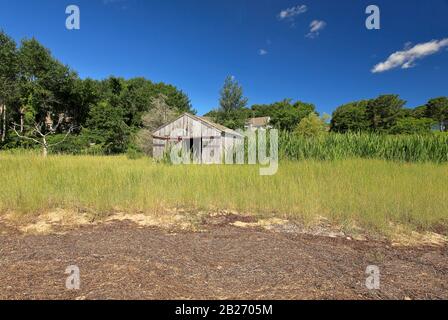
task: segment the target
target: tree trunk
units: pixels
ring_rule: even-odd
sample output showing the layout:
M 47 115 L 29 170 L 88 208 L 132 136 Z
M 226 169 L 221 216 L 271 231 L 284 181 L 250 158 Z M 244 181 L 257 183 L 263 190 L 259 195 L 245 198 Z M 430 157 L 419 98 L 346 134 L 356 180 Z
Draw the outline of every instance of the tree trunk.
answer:
M 20 110 L 20 132 L 23 133 L 24 127 L 24 110 L 22 107 Z
M 45 135 L 43 138 L 42 148 L 43 146 L 43 152 L 42 154 L 44 158 L 46 158 L 48 154 L 48 146 Z
M 2 128 L 2 122 L 3 122 L 2 120 L 3 116 L 2 118 L 3 114 L 3 106 L 4 105 L 0 104 L 0 136 L 2 136 L 3 129 Z
M 2 134 L 1 141 L 4 142 L 6 138 L 6 109 L 7 111 L 6 105 L 2 105 L 3 115 Z

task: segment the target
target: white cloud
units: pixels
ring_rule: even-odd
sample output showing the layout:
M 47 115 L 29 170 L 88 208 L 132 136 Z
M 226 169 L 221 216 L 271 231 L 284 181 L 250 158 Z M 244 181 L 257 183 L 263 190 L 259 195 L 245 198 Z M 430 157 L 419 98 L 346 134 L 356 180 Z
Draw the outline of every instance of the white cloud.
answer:
M 311 38 L 315 38 L 318 36 L 319 36 L 321 30 L 322 30 L 326 27 L 327 23 L 325 21 L 315 20 L 311 22 L 310 27 L 310 31 L 306 36 L 306 37 Z
M 448 46 L 448 38 L 440 40 L 434 40 L 424 43 L 418 44 L 412 47 L 409 42 L 405 45 L 405 49 L 402 51 L 398 51 L 389 56 L 389 57 L 386 61 L 379 63 L 372 68 L 371 73 L 379 73 L 387 71 L 392 69 L 399 68 L 406 69 L 411 68 L 415 66 L 415 60 L 422 59 L 427 56 L 432 55 L 438 52 L 443 48 Z
M 284 20 L 286 19 L 290 20 L 294 20 L 295 17 L 306 12 L 308 9 L 306 5 L 298 5 L 293 7 L 282 10 L 278 15 L 278 19 L 280 20 Z
M 264 49 L 259 49 L 258 54 L 261 56 L 267 55 L 268 53 L 268 51 Z

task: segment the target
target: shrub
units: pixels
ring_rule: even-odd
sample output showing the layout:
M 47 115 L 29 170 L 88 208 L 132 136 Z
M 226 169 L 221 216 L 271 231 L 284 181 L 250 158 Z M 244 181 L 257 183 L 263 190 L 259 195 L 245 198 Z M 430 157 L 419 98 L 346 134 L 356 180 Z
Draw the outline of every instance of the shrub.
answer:
M 412 117 L 407 117 L 397 120 L 396 124 L 391 128 L 390 132 L 393 134 L 427 134 L 431 133 L 431 129 L 435 122 L 432 119 L 426 118 L 417 119 Z
M 145 156 L 144 155 L 141 151 L 136 148 L 131 146 L 127 151 L 126 155 L 128 159 L 132 160 L 136 160 L 141 158 Z
M 314 113 L 310 113 L 308 116 L 301 120 L 295 131 L 300 135 L 307 137 L 316 137 L 326 132 L 326 125 L 324 119 L 319 118 L 319 116 Z

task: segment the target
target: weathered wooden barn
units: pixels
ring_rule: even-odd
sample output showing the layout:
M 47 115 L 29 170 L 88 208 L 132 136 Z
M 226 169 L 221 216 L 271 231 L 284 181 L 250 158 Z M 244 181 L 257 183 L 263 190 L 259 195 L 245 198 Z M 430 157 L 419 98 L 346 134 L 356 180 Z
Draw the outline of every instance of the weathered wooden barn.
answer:
M 233 153 L 235 149 L 244 146 L 244 136 L 235 131 L 215 123 L 204 117 L 200 117 L 187 113 L 157 129 L 153 134 L 153 157 L 160 160 L 173 146 L 176 146 L 184 152 L 187 151 L 191 156 L 191 162 L 199 164 L 217 164 L 225 162 L 225 157 L 229 157 L 229 154 Z

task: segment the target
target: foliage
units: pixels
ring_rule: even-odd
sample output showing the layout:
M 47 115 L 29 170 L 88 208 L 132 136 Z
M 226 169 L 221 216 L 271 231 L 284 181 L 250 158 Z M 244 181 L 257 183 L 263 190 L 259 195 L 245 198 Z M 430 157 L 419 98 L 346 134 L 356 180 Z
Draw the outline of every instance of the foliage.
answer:
M 232 77 L 230 76 L 225 79 L 223 87 L 220 92 L 220 107 L 216 110 L 209 112 L 206 116 L 210 117 L 214 121 L 232 129 L 243 128 L 248 117 L 248 113 L 246 107 L 248 99 L 243 96 L 243 90 L 241 85 Z
M 220 93 L 220 111 L 224 113 L 230 113 L 233 111 L 241 109 L 246 107 L 248 99 L 243 96 L 243 89 L 234 78 L 235 77 L 228 76 L 225 80 L 223 87 Z
M 62 116 L 64 120 L 57 129 L 56 137 L 74 127 L 79 128 L 74 132 L 77 136 L 64 142 L 67 146 L 59 146 L 53 150 L 72 152 L 91 152 L 85 150 L 101 150 L 107 154 L 125 152 L 131 142 L 130 136 L 144 126 L 144 116 L 152 111 L 153 99 L 163 95 L 167 103 L 176 113 L 183 112 L 195 113 L 186 94 L 172 85 L 161 83 L 154 83 L 144 78 L 125 79 L 116 77 L 110 77 L 104 80 L 80 79 L 74 71 L 54 58 L 49 50 L 35 39 L 24 39 L 18 48 L 13 40 L 4 33 L 0 31 L 0 130 L 3 148 L 16 147 L 30 147 L 29 141 L 19 141 L 10 129 L 17 122 L 19 134 L 23 133 L 25 127 L 43 123 L 52 124 Z M 81 141 L 79 145 L 73 141 Z
M 93 143 L 102 145 L 106 154 L 122 153 L 126 151 L 130 136 L 131 130 L 127 124 L 123 121 L 123 111 L 121 108 L 112 106 L 109 102 L 102 102 L 91 109 L 87 123 L 87 126 L 90 130 L 90 142 Z
M 18 67 L 17 50 L 15 42 L 8 36 L 4 32 L 0 30 L 0 142 L 3 144 L 6 140 L 8 127 L 8 123 L 10 119 L 10 115 L 9 106 L 13 101 L 17 91 L 15 84 L 17 80 Z
M 308 116 L 301 120 L 295 131 L 298 134 L 307 137 L 317 137 L 323 134 L 327 131 L 327 127 L 325 123 L 324 119 L 319 118 L 315 113 L 310 113 Z
M 24 39 L 18 46 L 11 37 L 0 31 L 0 133 L 2 149 L 15 148 L 35 148 L 31 142 L 18 139 L 12 127 L 16 124 L 19 135 L 27 134 L 25 128 L 44 123 L 51 126 L 62 117 L 63 121 L 52 134 L 55 138 L 60 137 L 74 128 L 74 137 L 67 137 L 63 144 L 55 146 L 49 151 L 87 154 L 99 152 L 109 154 L 123 153 L 133 148 L 150 155 L 152 148 L 151 131 L 183 112 L 195 113 L 188 96 L 184 92 L 169 84 L 153 82 L 144 78 L 125 79 L 113 76 L 103 80 L 80 79 L 76 72 L 53 57 L 50 51 L 35 39 Z M 411 109 L 403 108 L 405 102 L 396 95 L 383 95 L 374 99 L 348 103 L 336 109 L 331 122 L 331 131 L 339 133 L 358 132 L 372 132 L 380 134 L 428 134 L 429 118 L 438 122 L 441 131 L 448 130 L 448 96 L 431 99 L 426 105 Z M 234 129 L 243 128 L 250 117 L 270 117 L 272 126 L 283 131 L 292 132 L 296 130 L 306 136 L 314 136 L 323 131 L 317 120 L 317 112 L 313 104 L 287 99 L 270 104 L 259 104 L 248 108 L 242 86 L 232 77 L 227 77 L 221 90 L 220 107 L 207 114 L 214 121 Z M 436 154 L 430 157 L 438 158 L 441 150 L 433 150 Z M 392 137 L 381 137 L 386 140 Z
M 433 134 L 427 135 L 389 135 L 369 133 L 353 133 L 341 134 L 331 133 L 312 138 L 305 137 L 294 133 L 282 132 L 279 138 L 279 154 L 282 159 L 297 160 L 315 159 L 316 160 L 337 160 L 355 158 L 359 158 L 378 159 L 396 161 L 415 162 L 432 162 L 441 163 L 448 162 L 448 135 L 437 135 Z
M 396 124 L 391 128 L 390 132 L 393 134 L 427 134 L 431 133 L 431 130 L 434 123 L 434 120 L 427 118 L 421 118 L 419 119 L 411 117 L 404 118 L 398 119 Z
M 295 129 L 302 119 L 306 118 L 311 113 L 317 114 L 313 104 L 306 103 L 299 101 L 293 103 L 291 99 L 284 99 L 284 100 L 270 104 L 262 105 L 254 105 L 250 108 L 242 108 L 226 113 L 219 109 L 210 112 L 205 115 L 211 117 L 214 121 L 232 129 L 243 128 L 250 117 L 270 117 L 270 125 L 277 129 L 291 131 Z
M 213 120 L 212 121 L 220 124 L 226 127 L 233 129 L 243 129 L 249 116 L 249 110 L 245 108 L 238 109 L 227 112 L 223 112 L 220 110 L 215 110 L 210 112 L 205 115 Z
M 144 154 L 139 150 L 133 146 L 132 146 L 130 147 L 129 147 L 126 153 L 127 158 L 131 160 L 136 160 L 141 158 L 144 157 Z
M 405 104 L 405 101 L 400 99 L 397 95 L 382 95 L 375 99 L 369 101 L 366 108 L 366 112 L 367 118 L 370 123 L 371 130 L 375 132 L 387 132 L 391 127 L 395 125 L 397 119 L 402 109 Z
M 277 129 L 282 130 L 293 131 L 302 120 L 303 119 L 309 116 L 309 114 L 313 113 L 317 114 L 314 105 L 298 101 L 293 104 L 291 99 L 285 99 L 285 100 L 268 105 L 254 105 L 251 109 L 254 117 L 271 117 L 271 124 Z
M 343 105 L 339 107 L 334 111 L 333 116 L 331 122 L 331 131 L 340 133 L 353 132 L 366 132 L 369 128 L 369 123 L 367 117 L 366 108 L 369 101 L 362 101 L 354 102 Z
M 7 35 L 2 31 L 0 29 L 0 105 L 6 104 L 14 93 L 14 84 L 16 80 L 17 76 L 18 65 L 17 50 L 15 42 Z
M 74 155 L 78 154 L 87 153 L 89 146 L 89 140 L 87 139 L 87 135 L 83 134 L 84 135 L 72 135 L 67 137 L 64 143 L 54 146 L 50 148 L 50 152 L 54 154 L 69 154 Z M 60 135 L 55 135 L 48 138 L 49 143 L 54 144 L 60 141 L 64 138 L 64 134 L 58 134 Z
M 448 97 L 438 97 L 440 98 L 430 99 L 426 106 L 426 115 L 431 118 L 435 120 L 439 123 L 440 129 L 440 131 L 448 131 Z
M 340 106 L 333 112 L 333 116 L 331 122 L 331 131 L 340 133 L 353 132 L 372 132 L 388 134 L 424 134 L 430 132 L 434 121 L 438 122 L 441 129 L 445 129 L 445 123 L 448 122 L 448 97 L 442 97 L 430 100 L 426 105 L 411 109 L 402 108 L 405 102 L 395 95 L 384 95 L 374 99 L 354 102 Z

